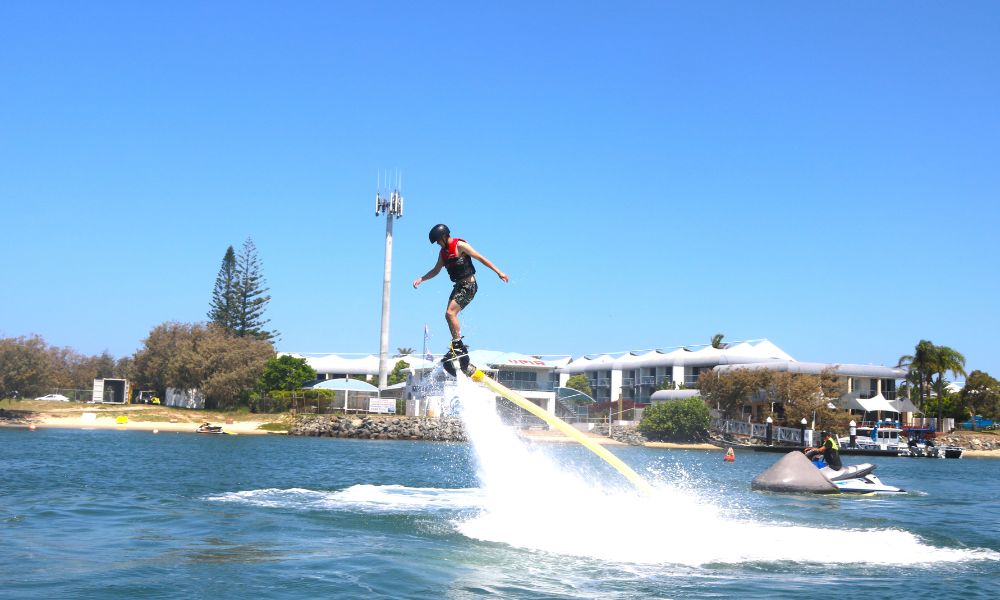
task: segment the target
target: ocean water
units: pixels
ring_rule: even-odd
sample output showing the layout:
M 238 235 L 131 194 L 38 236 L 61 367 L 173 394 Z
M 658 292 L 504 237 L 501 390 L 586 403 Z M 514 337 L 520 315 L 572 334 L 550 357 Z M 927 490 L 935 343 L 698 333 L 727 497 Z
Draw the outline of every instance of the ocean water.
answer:
M 909 490 L 901 496 L 819 497 L 751 492 L 748 482 L 781 456 L 741 453 L 734 463 L 724 463 L 720 452 L 612 447 L 612 451 L 653 483 L 655 494 L 640 497 L 619 474 L 579 445 L 523 442 L 500 424 L 486 393 L 472 384 L 461 385 L 455 407 L 465 417 L 472 441 L 466 444 L 83 430 L 0 429 L 0 597 L 7 598 L 693 598 L 799 598 L 816 594 L 885 597 L 997 598 L 1000 568 L 1000 461 L 846 457 L 845 463 L 873 460 L 883 481 Z

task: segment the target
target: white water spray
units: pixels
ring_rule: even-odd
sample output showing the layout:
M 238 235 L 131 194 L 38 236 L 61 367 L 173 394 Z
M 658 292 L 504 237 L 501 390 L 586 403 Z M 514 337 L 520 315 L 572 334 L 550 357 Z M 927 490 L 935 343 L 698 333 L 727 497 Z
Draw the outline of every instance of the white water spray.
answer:
M 724 498 L 711 498 L 681 474 L 670 474 L 671 481 L 646 474 L 653 486 L 653 494 L 641 494 L 618 474 L 599 475 L 600 459 L 580 467 L 559 461 L 552 445 L 527 443 L 499 418 L 494 393 L 462 376 L 457 383 L 448 383 L 436 394 L 450 400 L 443 403 L 445 411 L 461 415 L 476 458 L 479 489 L 420 488 L 395 485 L 354 485 L 342 490 L 270 489 L 230 492 L 207 497 L 208 501 L 240 503 L 284 510 L 325 510 L 386 514 L 434 513 L 443 515 L 461 533 L 471 539 L 497 543 L 516 548 L 615 563 L 627 570 L 629 564 L 683 565 L 694 566 L 749 563 L 791 562 L 881 565 L 919 565 L 976 560 L 1000 560 L 1000 553 L 986 549 L 950 549 L 928 545 L 910 532 L 897 529 L 851 529 L 849 523 L 838 529 L 782 523 L 751 514 L 741 506 L 727 506 Z M 814 549 L 820 546 L 839 550 L 818 556 Z
M 666 563 L 692 565 L 757 561 L 816 561 L 802 551 L 820 539 L 825 546 L 846 549 L 840 556 L 824 556 L 823 562 L 904 564 L 984 558 L 981 551 L 940 549 L 925 545 L 912 533 L 896 530 L 844 530 L 761 522 L 706 499 L 694 491 L 659 481 L 651 495 L 642 495 L 624 481 L 595 481 L 558 463 L 543 447 L 525 443 L 498 417 L 494 393 L 460 376 L 456 389 L 462 418 L 475 452 L 483 496 L 481 513 L 456 524 L 461 532 L 472 538 L 535 550 L 628 563 Z M 872 544 L 872 536 L 878 536 L 878 544 Z

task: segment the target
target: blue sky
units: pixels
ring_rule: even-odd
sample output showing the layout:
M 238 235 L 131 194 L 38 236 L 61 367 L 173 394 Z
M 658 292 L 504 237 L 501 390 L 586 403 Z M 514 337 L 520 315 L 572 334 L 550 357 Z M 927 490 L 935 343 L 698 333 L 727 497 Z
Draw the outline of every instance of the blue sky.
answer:
M 450 286 L 444 274 L 413 291 L 410 283 L 435 263 L 426 235 L 433 223 L 445 222 L 512 277 L 506 285 L 481 266 L 480 293 L 462 318 L 470 347 L 571 355 L 705 343 L 717 332 L 730 341 L 767 337 L 799 360 L 892 364 L 923 338 L 964 352 L 968 367 L 1000 375 L 997 253 L 1000 129 L 1000 5 L 994 2 L 838 2 L 551 2 L 34 2 L 0 3 L 0 200 L 2 204 L 0 336 L 41 335 L 50 343 L 88 353 L 132 354 L 158 323 L 203 321 L 225 247 L 254 238 L 272 296 L 267 314 L 281 334 L 278 350 L 306 352 L 378 353 L 385 219 L 372 214 L 377 172 L 401 170 L 407 212 L 395 223 L 391 347 L 422 347 L 425 322 L 436 353 L 448 344 L 443 312 Z

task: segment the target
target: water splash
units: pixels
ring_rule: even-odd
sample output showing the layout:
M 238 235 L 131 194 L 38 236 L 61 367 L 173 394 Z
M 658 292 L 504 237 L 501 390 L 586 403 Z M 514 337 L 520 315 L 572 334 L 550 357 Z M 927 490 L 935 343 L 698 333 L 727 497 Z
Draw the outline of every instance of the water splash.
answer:
M 419 488 L 396 485 L 375 485 L 361 484 L 337 491 L 322 491 L 297 488 L 281 489 L 277 488 L 231 492 L 206 497 L 207 501 L 241 504 L 271 508 L 314 510 L 356 511 L 374 513 L 417 513 L 443 511 L 449 512 L 482 508 L 482 493 L 480 489 L 461 489 Z
M 565 447 L 526 443 L 505 423 L 492 392 L 460 376 L 459 381 L 433 381 L 425 392 L 438 398 L 436 406 L 446 414 L 461 415 L 475 456 L 479 488 L 463 489 L 409 487 L 398 485 L 354 485 L 342 490 L 322 491 L 298 488 L 239 491 L 209 496 L 207 500 L 282 509 L 389 514 L 437 514 L 467 538 L 531 551 L 612 563 L 627 571 L 630 565 L 677 565 L 693 567 L 733 564 L 815 563 L 907 566 L 982 560 L 1000 560 L 1000 553 L 991 550 L 934 547 L 907 530 L 883 528 L 833 528 L 782 522 L 726 498 L 720 490 L 705 490 L 696 476 L 673 466 L 663 473 L 647 472 L 654 493 L 642 495 L 614 472 L 606 479 L 595 475 L 602 464 L 596 457 L 586 465 L 565 462 Z M 819 541 L 824 548 L 837 548 L 838 553 L 815 553 Z
M 593 481 L 585 474 L 563 466 L 541 448 L 526 444 L 499 418 L 493 393 L 460 376 L 456 389 L 460 412 L 476 456 L 478 473 L 483 493 L 481 512 L 456 522 L 459 531 L 470 538 L 507 544 L 516 547 L 625 563 L 665 563 L 696 566 L 708 564 L 782 561 L 898 565 L 1000 558 L 994 551 L 938 548 L 926 544 L 910 532 L 895 530 L 834 529 L 767 522 L 750 517 L 742 507 L 724 506 L 694 491 L 691 486 L 655 480 L 653 495 L 641 495 L 626 482 Z M 821 538 L 825 547 L 844 549 L 835 556 L 814 557 L 802 550 Z

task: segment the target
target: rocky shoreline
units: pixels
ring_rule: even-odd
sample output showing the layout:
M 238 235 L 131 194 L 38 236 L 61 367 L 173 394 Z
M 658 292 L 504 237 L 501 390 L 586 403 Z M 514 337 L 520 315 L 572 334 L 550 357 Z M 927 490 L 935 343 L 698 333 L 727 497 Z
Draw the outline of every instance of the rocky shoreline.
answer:
M 454 417 L 385 417 L 365 415 L 324 415 L 320 416 L 297 417 L 288 431 L 289 435 L 317 437 L 331 437 L 356 439 L 437 441 L 460 442 L 466 441 L 467 437 L 461 420 Z
M 978 435 L 974 432 L 964 432 L 960 435 L 956 435 L 954 432 L 943 436 L 935 442 L 939 445 L 964 447 L 966 450 L 990 452 L 996 450 L 1000 450 L 1000 442 L 995 435 Z

